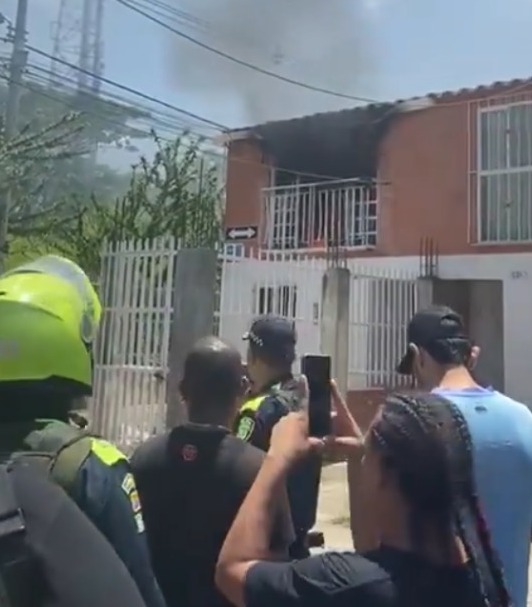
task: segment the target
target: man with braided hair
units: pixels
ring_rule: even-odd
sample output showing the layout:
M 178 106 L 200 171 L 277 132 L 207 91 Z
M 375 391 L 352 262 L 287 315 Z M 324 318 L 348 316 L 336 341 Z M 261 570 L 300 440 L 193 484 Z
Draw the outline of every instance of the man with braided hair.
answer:
M 294 607 L 316 605 L 323 607 L 427 607 L 510 607 L 511 603 L 478 501 L 474 481 L 471 441 L 465 420 L 456 405 L 437 395 L 423 394 L 416 396 L 394 395 L 387 398 L 381 412 L 368 431 L 357 489 L 364 497 L 364 507 L 379 540 L 374 548 L 366 552 L 331 552 L 288 563 L 271 562 L 267 541 L 273 524 L 273 506 L 281 493 L 284 480 L 293 466 L 314 451 L 331 445 L 348 457 L 357 456 L 362 447 L 356 425 L 343 401 L 336 399 L 337 410 L 335 435 L 324 441 L 308 437 L 308 419 L 304 413 L 292 413 L 282 419 L 273 430 L 268 455 L 227 536 L 218 561 L 216 580 L 221 591 L 236 607 Z
M 408 349 L 398 366 L 398 373 L 413 375 L 420 386 L 453 401 L 463 414 L 472 437 L 476 480 L 495 547 L 501 559 L 505 576 L 511 596 L 516 607 L 527 607 L 528 573 L 532 516 L 532 414 L 526 406 L 492 389 L 479 386 L 472 376 L 471 370 L 479 354 L 479 349 L 474 345 L 466 332 L 462 318 L 453 310 L 444 306 L 433 306 L 417 313 L 410 321 L 407 332 Z

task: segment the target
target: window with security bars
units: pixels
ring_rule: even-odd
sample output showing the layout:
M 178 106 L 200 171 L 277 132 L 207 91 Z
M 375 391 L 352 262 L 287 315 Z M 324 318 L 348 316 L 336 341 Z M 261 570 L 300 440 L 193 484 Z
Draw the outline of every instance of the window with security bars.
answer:
M 479 117 L 478 150 L 478 189 L 477 193 L 478 217 L 477 225 L 479 242 L 487 243 L 522 242 L 532 240 L 532 101 L 508 106 L 480 110 Z
M 358 179 L 331 182 L 304 184 L 298 183 L 293 185 L 263 189 L 264 219 L 263 231 L 264 245 L 269 249 L 288 250 L 310 248 L 324 248 L 328 246 L 355 247 L 374 247 L 377 241 L 377 188 L 375 184 L 361 184 Z
M 297 287 L 294 285 L 285 285 L 281 286 L 271 286 L 258 288 L 256 294 L 255 315 L 260 315 L 271 314 L 291 318 L 295 318 L 297 309 Z

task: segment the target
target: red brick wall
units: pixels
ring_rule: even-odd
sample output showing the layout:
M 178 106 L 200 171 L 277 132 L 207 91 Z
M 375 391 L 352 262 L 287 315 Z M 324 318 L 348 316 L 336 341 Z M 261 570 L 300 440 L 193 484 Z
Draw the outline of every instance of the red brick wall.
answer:
M 469 187 L 475 185 L 475 177 L 469 175 L 470 168 L 474 168 L 475 146 L 469 147 L 469 139 L 476 141 L 475 129 L 477 101 L 483 96 L 502 94 L 505 89 L 486 89 L 477 91 L 475 99 L 470 95 L 448 95 L 431 108 L 398 116 L 381 143 L 378 172 L 381 189 L 379 212 L 379 236 L 377 249 L 366 253 L 357 252 L 357 256 L 378 255 L 391 256 L 418 255 L 420 237 L 432 237 L 439 247 L 440 254 L 487 253 L 491 252 L 531 250 L 532 245 L 488 246 L 469 245 Z M 260 190 L 268 184 L 269 168 L 258 141 L 240 141 L 231 143 L 229 157 L 226 224 L 231 226 L 256 225 L 260 220 Z

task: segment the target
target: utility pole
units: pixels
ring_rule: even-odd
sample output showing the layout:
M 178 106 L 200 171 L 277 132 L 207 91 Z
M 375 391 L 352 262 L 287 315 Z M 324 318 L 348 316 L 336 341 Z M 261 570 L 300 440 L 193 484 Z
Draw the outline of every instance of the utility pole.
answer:
M 19 108 L 20 96 L 22 89 L 22 80 L 27 61 L 26 36 L 28 5 L 28 0 L 18 0 L 16 20 L 12 36 L 13 48 L 10 61 L 8 91 L 4 124 L 4 130 L 6 141 L 12 138 L 17 134 L 18 128 Z M 11 193 L 7 191 L 4 198 L 0 199 L 0 271 L 4 271 L 5 259 L 7 252 L 7 242 L 9 215 L 11 200 Z

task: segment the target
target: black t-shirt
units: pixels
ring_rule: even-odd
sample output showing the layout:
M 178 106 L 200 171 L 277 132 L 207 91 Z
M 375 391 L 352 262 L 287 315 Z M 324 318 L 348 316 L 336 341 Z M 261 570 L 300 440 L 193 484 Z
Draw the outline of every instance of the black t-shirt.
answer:
M 149 440 L 138 448 L 131 461 L 141 502 L 154 571 L 169 607 L 225 607 L 229 605 L 214 586 L 215 567 L 221 547 L 236 515 L 262 464 L 264 453 L 230 434 L 229 430 L 214 426 L 187 424 L 174 429 L 169 433 Z M 294 538 L 289 512 L 287 508 L 279 512 L 271 547 L 285 551 Z
M 28 582 L 32 588 L 34 607 L 144 607 L 144 603 L 135 584 L 124 565 L 106 540 L 62 489 L 43 476 L 39 471 L 21 466 L 10 473 L 15 497 L 23 513 L 26 527 L 26 541 L 35 566 L 34 574 Z
M 414 554 L 386 547 L 363 555 L 352 552 L 341 553 L 331 552 L 290 563 L 258 563 L 249 570 L 245 586 L 245 607 L 329 607 L 482 607 L 484 603 L 473 583 L 468 567 L 438 567 Z

